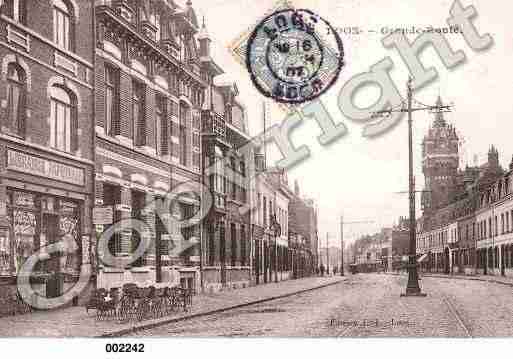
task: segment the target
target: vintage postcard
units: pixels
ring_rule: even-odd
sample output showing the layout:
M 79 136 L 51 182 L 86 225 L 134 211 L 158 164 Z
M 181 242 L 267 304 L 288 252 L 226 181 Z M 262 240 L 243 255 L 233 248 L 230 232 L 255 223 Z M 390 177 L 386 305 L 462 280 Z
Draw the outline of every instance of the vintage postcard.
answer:
M 170 337 L 279 338 L 490 338 L 513 337 L 513 207 L 512 76 L 508 67 L 513 61 L 512 3 L 477 0 L 261 0 L 0 0 L 0 338 L 108 338 L 102 354 L 148 351 L 145 339 Z

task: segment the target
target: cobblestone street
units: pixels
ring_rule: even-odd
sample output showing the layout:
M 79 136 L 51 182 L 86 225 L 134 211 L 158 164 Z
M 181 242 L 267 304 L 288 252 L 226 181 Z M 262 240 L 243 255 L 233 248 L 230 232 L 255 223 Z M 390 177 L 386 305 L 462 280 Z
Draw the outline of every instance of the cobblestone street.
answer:
M 429 295 L 424 298 L 409 297 L 405 298 L 399 296 L 406 284 L 406 276 L 401 276 L 378 274 L 360 274 L 348 277 L 347 281 L 336 285 L 294 296 L 181 322 L 136 332 L 133 336 L 221 336 L 236 337 L 259 336 L 368 337 L 384 336 L 445 337 L 466 337 L 513 336 L 513 305 L 511 287 L 489 282 L 424 277 L 421 282 L 422 290 Z

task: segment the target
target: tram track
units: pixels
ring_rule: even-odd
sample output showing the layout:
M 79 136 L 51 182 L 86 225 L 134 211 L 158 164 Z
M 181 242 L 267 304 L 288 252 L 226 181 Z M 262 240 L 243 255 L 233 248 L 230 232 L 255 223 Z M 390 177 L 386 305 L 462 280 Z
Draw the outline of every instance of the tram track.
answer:
M 466 324 L 464 319 L 463 317 L 452 302 L 446 295 L 442 294 L 441 295 L 442 301 L 444 302 L 453 316 L 456 320 L 460 327 L 466 335 L 466 337 L 470 338 L 474 338 L 471 328 Z

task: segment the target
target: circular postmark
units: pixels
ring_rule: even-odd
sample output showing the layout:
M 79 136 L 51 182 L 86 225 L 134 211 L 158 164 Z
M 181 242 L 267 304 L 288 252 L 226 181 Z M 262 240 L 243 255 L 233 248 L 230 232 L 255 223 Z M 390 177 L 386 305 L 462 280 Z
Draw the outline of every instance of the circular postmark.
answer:
M 312 100 L 323 94 L 335 83 L 344 64 L 344 54 L 342 41 L 335 29 L 325 20 L 311 11 L 304 9 L 284 9 L 276 12 L 268 16 L 258 24 L 248 40 L 246 56 L 246 64 L 254 84 L 262 94 L 282 103 L 301 103 Z

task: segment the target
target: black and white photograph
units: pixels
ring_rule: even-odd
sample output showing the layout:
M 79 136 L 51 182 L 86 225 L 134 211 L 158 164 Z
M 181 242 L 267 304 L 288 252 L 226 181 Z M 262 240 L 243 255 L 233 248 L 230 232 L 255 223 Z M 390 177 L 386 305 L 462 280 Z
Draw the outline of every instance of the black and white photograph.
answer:
M 198 345 L 207 338 L 219 353 L 227 350 L 225 344 L 242 345 L 228 355 L 271 356 L 291 356 L 336 355 L 355 356 L 372 342 L 373 356 L 384 355 L 378 344 L 393 345 L 387 355 L 424 355 L 420 346 L 435 340 L 443 346 L 425 350 L 446 354 L 451 342 L 479 344 L 513 337 L 513 82 L 513 30 L 511 2 L 477 0 L 0 0 L 0 347 L 25 358 L 59 345 L 59 356 L 109 357 L 165 354 L 180 343 L 180 355 L 210 356 L 208 346 Z M 300 352 L 307 340 L 321 352 Z

